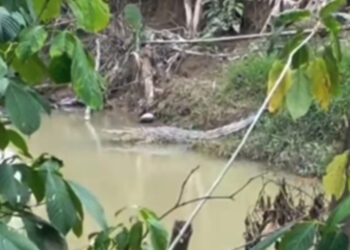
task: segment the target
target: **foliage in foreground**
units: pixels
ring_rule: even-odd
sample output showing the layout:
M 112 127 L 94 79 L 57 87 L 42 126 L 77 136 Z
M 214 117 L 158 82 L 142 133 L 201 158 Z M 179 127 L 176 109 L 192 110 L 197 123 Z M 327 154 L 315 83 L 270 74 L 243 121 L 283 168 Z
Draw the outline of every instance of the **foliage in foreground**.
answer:
M 50 108 L 46 101 L 34 91 L 32 85 L 44 82 L 48 79 L 57 84 L 72 84 L 78 97 L 93 109 L 101 109 L 103 105 L 102 91 L 103 79 L 94 69 L 94 63 L 74 31 L 78 28 L 90 32 L 100 31 L 108 25 L 109 15 L 108 7 L 100 0 L 84 0 L 50 1 L 32 0 L 20 6 L 10 1 L 3 1 L 0 13 L 0 33 L 2 60 L 0 60 L 1 86 L 1 97 L 10 120 L 18 130 L 25 134 L 30 135 L 40 127 L 40 112 L 50 113 Z M 32 250 L 45 249 L 49 246 L 56 245 L 58 249 L 68 249 L 65 237 L 70 231 L 80 238 L 83 232 L 84 211 L 89 212 L 101 227 L 103 231 L 91 235 L 93 242 L 89 249 L 144 249 L 165 250 L 168 246 L 168 235 L 155 213 L 143 208 L 138 208 L 138 214 L 129 228 L 124 225 L 112 226 L 108 225 L 102 208 L 91 193 L 79 185 L 63 178 L 60 171 L 64 164 L 57 158 L 45 154 L 34 160 L 21 135 L 10 126 L 0 123 L 0 149 L 5 150 L 10 144 L 18 148 L 19 154 L 4 159 L 0 166 L 0 192 L 1 196 L 0 211 L 0 249 L 27 249 Z M 330 46 L 326 46 L 323 54 L 311 57 L 306 45 L 301 48 L 293 59 L 292 67 L 288 69 L 280 87 L 272 97 L 269 107 L 271 113 L 281 113 L 285 103 L 290 114 L 295 120 L 305 115 L 310 108 L 314 99 L 322 109 L 328 110 L 333 96 L 337 93 L 339 81 L 339 65 L 341 57 L 338 35 L 340 27 L 332 15 L 345 1 L 336 0 L 324 7 L 320 12 L 319 18 L 329 32 L 331 40 Z M 348 244 L 341 227 L 350 214 L 350 197 L 346 197 L 343 202 L 322 221 L 297 221 L 275 232 L 256 245 L 253 249 L 265 249 L 281 238 L 279 249 L 309 249 L 316 245 L 318 249 L 346 249 Z M 348 152 L 335 158 L 328 168 L 328 172 L 324 180 L 327 193 L 339 198 L 343 195 L 347 181 Z M 283 68 L 289 53 L 295 49 L 306 36 L 300 33 L 286 47 L 270 71 L 268 89 L 272 89 Z M 61 4 L 67 4 L 71 13 L 75 16 L 78 25 L 72 30 L 62 32 L 54 28 L 52 21 L 61 13 Z M 311 13 L 305 11 L 283 13 L 278 20 L 286 25 L 307 18 L 311 18 Z M 33 213 L 34 208 L 41 205 L 46 207 L 48 222 Z M 20 218 L 23 225 L 24 232 L 14 230 L 11 218 Z M 145 243 L 145 236 L 149 236 L 150 246 Z
M 0 165 L 0 249 L 26 250 L 69 249 L 65 238 L 71 231 L 78 237 L 83 236 L 83 223 L 86 211 L 92 216 L 103 232 L 91 235 L 93 242 L 90 249 L 141 249 L 144 245 L 145 231 L 149 231 L 150 245 L 154 250 L 165 250 L 168 243 L 168 235 L 156 215 L 147 209 L 139 209 L 140 216 L 133 221 L 130 230 L 123 225 L 110 226 L 106 219 L 103 208 L 88 190 L 76 183 L 65 179 L 61 172 L 64 162 L 46 153 L 37 158 L 33 157 L 20 133 L 30 135 L 39 129 L 42 113 L 50 114 L 51 110 L 50 104 L 34 90 L 34 86 L 47 82 L 54 84 L 72 84 L 78 98 L 92 109 L 101 110 L 104 104 L 102 90 L 105 80 L 95 69 L 95 62 L 85 49 L 76 32 L 80 30 L 91 33 L 102 31 L 109 23 L 110 15 L 108 6 L 101 0 L 59 0 L 55 1 L 33 0 L 24 1 L 2 0 L 0 7 L 0 98 L 10 121 L 13 126 L 0 122 L 0 150 L 5 152 Z M 75 16 L 75 25 L 66 27 L 56 23 L 63 10 L 66 15 Z M 37 207 L 45 207 L 48 217 L 47 221 L 34 212 Z M 19 225 L 13 222 L 13 218 L 19 219 Z M 16 148 L 17 154 L 10 153 Z
M 268 109 L 272 113 L 278 113 L 285 106 L 294 120 L 306 115 L 314 99 L 323 110 L 328 110 L 332 99 L 341 89 L 339 85 L 340 80 L 339 67 L 341 60 L 341 50 L 338 36 L 341 28 L 337 20 L 333 17 L 333 13 L 346 3 L 342 0 L 336 0 L 327 4 L 320 10 L 318 18 L 329 33 L 331 43 L 325 47 L 322 56 L 309 57 L 309 49 L 300 43 L 306 38 L 300 39 L 298 33 L 293 41 L 288 43 L 282 51 L 280 59 L 276 60 L 269 74 L 268 93 L 279 83 L 276 90 L 272 95 Z M 348 249 L 348 238 L 345 233 L 342 225 L 347 222 L 350 215 L 350 197 L 345 189 L 349 189 L 348 168 L 349 164 L 347 151 L 342 154 L 335 157 L 327 168 L 327 172 L 323 179 L 326 194 L 338 201 L 338 206 L 328 215 L 321 216 L 319 220 L 305 221 L 296 221 L 271 234 L 252 248 L 253 250 L 265 249 L 273 244 L 279 239 L 278 250 L 298 249 L 302 250 L 315 249 Z M 311 16 L 307 11 L 295 11 L 282 14 L 277 21 L 290 25 Z M 284 55 L 290 55 L 296 48 L 300 48 L 292 58 L 291 65 L 288 65 L 288 60 L 283 59 Z M 283 78 L 279 81 L 281 74 Z

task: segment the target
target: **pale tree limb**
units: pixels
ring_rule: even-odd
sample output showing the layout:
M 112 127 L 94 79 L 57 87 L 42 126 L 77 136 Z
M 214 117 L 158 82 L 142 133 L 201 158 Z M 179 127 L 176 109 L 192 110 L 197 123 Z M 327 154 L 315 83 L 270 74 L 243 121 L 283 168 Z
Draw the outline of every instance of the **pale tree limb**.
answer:
M 281 228 L 278 229 L 268 233 L 261 235 L 258 237 L 239 246 L 233 248 L 232 250 L 237 250 L 244 249 L 254 243 L 258 240 L 264 237 L 268 237 L 268 236 L 272 235 L 278 231 L 283 230 L 281 229 L 285 229 L 287 230 L 294 226 L 296 224 L 301 221 L 306 217 L 304 216 L 301 217 L 289 223 Z
M 291 66 L 293 57 L 301 47 L 308 43 L 317 32 L 320 26 L 320 22 L 318 22 L 312 30 L 312 31 L 297 47 L 292 50 L 284 67 L 273 87 L 270 92 L 265 99 L 263 103 L 259 109 L 255 117 L 253 122 L 248 129 L 245 134 L 240 143 L 236 149 L 233 153 L 231 157 L 220 172 L 208 191 L 204 196 L 205 197 L 211 196 L 216 189 L 220 184 L 230 169 L 235 160 L 242 149 L 263 113 L 274 94 L 279 87 L 282 83 L 284 78 Z M 208 200 L 201 200 L 198 204 L 188 218 L 185 224 L 182 229 L 178 235 L 170 245 L 169 250 L 173 250 L 181 239 L 184 234 L 195 218 L 204 206 Z
M 192 35 L 195 35 L 198 31 L 198 27 L 199 25 L 202 12 L 202 0 L 197 0 L 194 9 L 194 11 L 192 23 Z
M 277 0 L 277 1 L 272 8 L 260 32 L 260 33 L 264 33 L 266 30 L 273 16 L 277 12 L 279 7 L 280 7 L 281 1 L 284 1 L 282 0 Z
M 190 29 L 192 21 L 192 0 L 184 0 L 184 6 L 186 18 L 186 25 L 187 29 Z
M 178 44 L 191 44 L 210 43 L 227 42 L 236 41 L 240 41 L 258 39 L 266 38 L 270 37 L 274 35 L 274 32 L 268 32 L 264 33 L 246 34 L 242 35 L 230 36 L 219 37 L 207 38 L 184 39 L 162 40 L 154 40 L 146 41 L 145 44 L 159 45 Z M 288 30 L 280 33 L 279 32 L 279 36 L 289 36 L 297 34 L 299 32 L 296 30 Z M 302 32 L 305 34 L 309 34 L 314 30 L 312 29 L 306 29 Z M 346 26 L 341 29 L 344 31 L 350 30 L 350 26 Z M 319 29 L 324 31 L 324 28 Z

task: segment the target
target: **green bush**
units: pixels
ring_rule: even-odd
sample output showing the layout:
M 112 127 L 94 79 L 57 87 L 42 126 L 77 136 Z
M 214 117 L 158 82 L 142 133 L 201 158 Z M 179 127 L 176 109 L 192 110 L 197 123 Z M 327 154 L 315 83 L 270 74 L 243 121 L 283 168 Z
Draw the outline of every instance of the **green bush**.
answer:
M 280 168 L 302 175 L 321 175 L 324 171 L 325 166 L 333 155 L 341 150 L 345 137 L 347 120 L 349 116 L 350 98 L 347 96 L 350 91 L 350 53 L 346 53 L 344 48 L 344 56 L 340 66 L 343 79 L 340 93 L 333 101 L 329 111 L 324 113 L 315 102 L 307 115 L 295 121 L 291 117 L 286 111 L 276 115 L 264 114 L 261 120 L 252 134 L 241 154 L 242 157 L 257 160 L 266 160 L 275 167 Z M 269 70 L 274 59 L 274 56 L 265 57 L 253 56 L 242 61 L 232 64 L 228 69 L 222 80 L 224 82 L 219 94 L 223 103 L 231 102 L 236 102 L 238 107 L 243 107 L 247 108 L 253 112 L 259 107 L 266 95 L 266 84 Z M 209 145 L 210 150 L 216 148 L 215 152 L 220 156 L 229 156 L 231 152 L 235 149 L 242 135 L 232 135 L 225 139 L 223 143 Z
M 231 65 L 229 67 L 223 77 L 220 81 L 224 83 L 220 94 L 221 98 L 220 99 L 227 102 L 227 101 L 238 100 L 245 104 L 244 100 L 247 100 L 254 107 L 263 100 L 266 94 L 266 80 L 268 76 L 269 71 L 275 58 L 273 55 L 269 56 L 261 56 L 250 56 L 243 60 L 235 62 Z

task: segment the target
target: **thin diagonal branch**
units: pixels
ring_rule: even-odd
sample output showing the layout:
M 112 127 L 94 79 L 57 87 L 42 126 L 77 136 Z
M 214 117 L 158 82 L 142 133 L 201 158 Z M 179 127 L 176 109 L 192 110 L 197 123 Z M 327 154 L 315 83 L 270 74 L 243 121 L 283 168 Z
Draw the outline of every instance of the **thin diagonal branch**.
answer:
M 311 32 L 297 47 L 292 50 L 284 67 L 273 87 L 270 92 L 265 99 L 263 103 L 260 107 L 253 121 L 247 130 L 238 146 L 228 161 L 222 169 L 207 192 L 205 196 L 211 196 L 216 189 L 220 184 L 230 169 L 235 160 L 247 141 L 251 133 L 260 119 L 268 104 L 278 88 L 279 88 L 292 63 L 292 59 L 299 49 L 309 42 L 312 38 L 317 32 L 321 24 L 319 21 L 314 27 Z M 185 224 L 177 236 L 173 241 L 168 249 L 169 250 L 174 250 L 174 249 L 183 236 L 187 229 L 206 203 L 207 200 L 201 200 L 197 205 L 193 211 L 188 218 Z
M 180 192 L 177 200 L 175 204 L 175 206 L 179 205 L 180 204 L 188 182 L 194 174 L 195 173 L 200 169 L 200 166 L 198 166 L 193 169 L 192 169 L 183 182 L 181 186 Z

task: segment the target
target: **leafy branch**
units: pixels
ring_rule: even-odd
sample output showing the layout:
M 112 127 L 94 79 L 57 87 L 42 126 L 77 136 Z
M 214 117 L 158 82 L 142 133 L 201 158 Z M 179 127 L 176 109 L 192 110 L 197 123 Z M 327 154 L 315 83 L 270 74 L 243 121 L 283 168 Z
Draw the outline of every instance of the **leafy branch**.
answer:
M 279 87 L 283 84 L 283 80 L 292 64 L 293 57 L 304 45 L 308 43 L 317 32 L 321 24 L 319 21 L 314 27 L 311 33 L 290 52 L 288 59 L 286 63 L 282 69 L 277 79 L 273 84 L 271 90 L 270 88 L 269 93 L 260 107 L 252 123 L 247 130 L 238 146 L 227 163 L 220 172 L 210 188 L 204 197 L 209 197 L 214 192 L 226 175 L 230 169 L 233 163 L 248 139 L 251 133 L 265 110 L 273 96 Z M 178 235 L 174 240 L 170 246 L 168 250 L 173 250 L 176 245 L 179 241 L 187 229 L 194 219 L 198 214 L 206 203 L 207 200 L 201 200 L 193 211 L 190 215 L 182 229 Z

